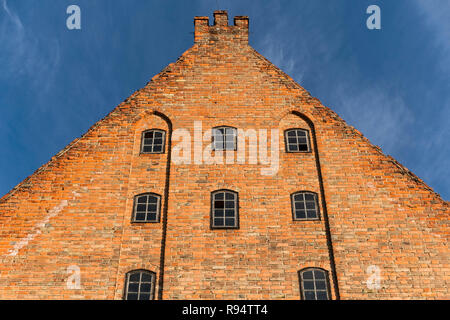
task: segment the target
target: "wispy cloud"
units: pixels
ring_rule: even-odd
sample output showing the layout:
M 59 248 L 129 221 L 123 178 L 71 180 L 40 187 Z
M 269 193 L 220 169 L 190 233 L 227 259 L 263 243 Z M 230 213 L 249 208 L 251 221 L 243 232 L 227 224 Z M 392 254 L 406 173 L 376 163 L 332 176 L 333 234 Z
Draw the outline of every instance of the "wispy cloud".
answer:
M 54 39 L 43 39 L 26 27 L 21 19 L 8 5 L 7 0 L 1 0 L 0 17 L 0 60 L 2 64 L 2 71 L 0 75 L 0 80 L 11 82 L 25 80 L 28 89 L 30 89 L 30 85 L 36 87 L 43 93 L 49 89 L 60 61 L 60 45 L 58 40 Z
M 427 1 L 421 0 L 414 0 L 414 4 L 416 5 L 419 12 L 422 16 L 425 23 L 434 31 L 428 35 L 435 41 L 436 49 L 441 50 L 442 56 L 441 67 L 445 69 L 448 74 L 447 74 L 450 78 L 450 18 L 450 2 L 447 0 L 431 0 Z

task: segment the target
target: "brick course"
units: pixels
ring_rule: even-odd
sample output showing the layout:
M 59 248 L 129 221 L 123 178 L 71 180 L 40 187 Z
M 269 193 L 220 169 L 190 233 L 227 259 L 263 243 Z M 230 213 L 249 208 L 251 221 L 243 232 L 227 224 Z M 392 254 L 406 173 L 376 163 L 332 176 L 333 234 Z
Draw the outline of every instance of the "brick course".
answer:
M 329 272 L 333 299 L 337 298 L 337 287 L 341 299 L 449 299 L 450 271 L 448 243 L 449 235 L 449 204 L 412 173 L 371 143 L 362 135 L 248 45 L 248 17 L 236 17 L 233 25 L 229 25 L 226 12 L 216 11 L 214 24 L 210 26 L 207 17 L 195 17 L 194 45 L 147 84 L 118 106 L 80 138 L 75 140 L 32 175 L 0 199 L 0 299 L 122 299 L 125 274 L 132 269 L 146 269 L 156 273 L 156 298 L 168 299 L 300 299 L 298 271 L 306 267 L 321 267 Z M 201 121 L 204 130 L 223 124 L 243 129 L 279 129 L 280 168 L 275 176 L 263 176 L 260 171 L 262 164 L 177 164 L 169 159 L 169 138 L 173 130 L 184 128 L 194 136 L 194 121 Z M 240 229 L 232 230 L 210 230 L 210 192 L 223 188 L 239 192 Z M 292 221 L 290 195 L 300 189 L 318 193 L 321 219 L 317 221 Z M 134 196 L 146 192 L 161 194 L 161 223 L 131 223 Z M 286 153 L 283 132 L 290 127 L 308 129 L 314 147 L 310 153 Z M 161 154 L 140 154 L 141 132 L 153 127 L 167 131 L 165 152 Z M 81 289 L 67 289 L 67 268 L 74 265 L 81 269 Z M 366 270 L 371 264 L 380 268 L 381 289 L 368 289 L 366 282 L 370 275 Z M 327 239 L 327 213 L 331 237 Z M 334 254 L 335 274 L 330 254 Z M 164 280 L 161 287 L 162 259 Z

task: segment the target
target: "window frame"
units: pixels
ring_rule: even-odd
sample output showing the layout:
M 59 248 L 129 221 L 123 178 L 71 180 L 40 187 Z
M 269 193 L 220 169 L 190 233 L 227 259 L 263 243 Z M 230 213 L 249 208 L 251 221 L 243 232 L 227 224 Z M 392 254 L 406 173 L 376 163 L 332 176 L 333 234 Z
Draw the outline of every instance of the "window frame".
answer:
M 310 132 L 308 129 L 300 128 L 289 128 L 284 131 L 285 151 L 287 153 L 312 153 L 312 147 L 310 139 Z M 305 132 L 306 136 L 306 141 L 308 150 L 304 151 L 293 151 L 289 150 L 288 133 L 288 132 L 292 131 L 296 131 L 294 130 L 300 130 Z M 297 138 L 297 133 L 296 136 Z
M 166 143 L 166 131 L 162 129 L 154 128 L 143 131 L 141 134 L 141 139 L 140 154 L 163 154 L 165 153 Z M 151 131 L 153 131 L 157 132 L 162 133 L 162 150 L 159 152 L 144 152 L 144 146 L 145 148 L 144 141 L 146 132 L 147 133 Z M 153 145 L 152 148 L 153 150 Z
M 299 282 L 300 294 L 300 300 L 304 300 L 307 301 L 309 300 L 305 298 L 305 292 L 303 284 L 304 280 L 303 277 L 303 273 L 307 271 L 313 271 L 317 270 L 323 272 L 325 276 L 326 291 L 328 300 L 332 300 L 331 288 L 330 283 L 329 276 L 329 272 L 325 269 L 318 267 L 307 267 L 298 271 Z M 315 290 L 315 296 L 317 296 L 316 291 L 318 290 Z M 319 301 L 316 298 L 315 301 Z M 312 291 L 310 290 L 305 290 L 308 291 Z M 312 301 L 314 300 L 310 300 L 308 301 Z
M 150 296 L 148 301 L 152 300 L 155 300 L 156 275 L 156 273 L 152 271 L 144 269 L 136 269 L 128 271 L 125 275 L 125 279 L 123 291 L 123 295 L 122 300 L 133 301 L 127 299 L 128 295 L 129 284 L 130 282 L 129 280 L 131 275 L 135 273 L 146 273 L 151 275 L 151 286 L 150 293 L 149 291 Z M 141 275 L 140 278 L 139 284 L 138 299 L 140 294 L 141 280 Z M 146 301 L 148 300 L 139 300 L 142 301 Z
M 132 215 L 131 219 L 131 223 L 160 223 L 161 210 L 161 206 L 162 198 L 159 194 L 151 192 L 145 192 L 147 193 L 142 193 L 134 196 L 133 207 Z M 155 196 L 157 199 L 156 220 L 154 221 L 148 221 L 136 220 L 137 207 L 138 203 L 138 198 L 142 196 Z M 148 213 L 146 210 L 146 217 Z
M 237 151 L 237 145 L 238 131 L 236 127 L 235 127 L 223 125 L 221 126 L 217 126 L 212 128 L 211 135 L 211 150 L 214 151 Z M 224 148 L 222 149 L 216 149 L 215 146 L 215 140 L 214 130 L 216 130 L 217 129 L 232 129 L 234 132 L 234 148 L 232 149 L 227 149 L 225 148 L 226 144 L 226 141 L 224 141 Z
M 235 191 L 228 189 L 221 189 L 211 192 L 210 214 L 210 229 L 239 229 L 240 227 L 239 210 L 239 193 Z M 214 217 L 215 219 L 214 211 L 215 207 L 214 206 L 214 195 L 221 192 L 227 192 L 231 193 L 235 195 L 235 216 L 234 214 L 235 221 L 235 225 L 233 226 L 215 226 L 214 223 Z M 225 201 L 225 196 L 224 199 Z
M 302 191 L 297 191 L 293 193 L 290 195 L 291 205 L 291 209 L 293 221 L 320 221 L 321 219 L 320 209 L 319 202 L 319 197 L 318 193 L 312 191 L 306 190 L 300 190 Z M 299 194 L 311 194 L 315 196 L 315 203 L 317 210 L 317 217 L 315 218 L 308 218 L 306 215 L 306 218 L 301 219 L 296 217 L 295 210 L 296 212 L 294 196 Z

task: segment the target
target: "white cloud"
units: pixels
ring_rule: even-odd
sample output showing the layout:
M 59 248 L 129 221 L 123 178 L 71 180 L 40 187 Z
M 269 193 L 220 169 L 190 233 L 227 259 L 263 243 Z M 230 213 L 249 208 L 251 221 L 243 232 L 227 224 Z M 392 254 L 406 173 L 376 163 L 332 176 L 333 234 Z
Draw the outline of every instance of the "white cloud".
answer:
M 47 91 L 54 77 L 55 73 L 60 61 L 60 45 L 58 40 L 54 39 L 42 39 L 31 30 L 27 29 L 20 18 L 8 5 L 7 0 L 1 0 L 0 15 L 0 61 L 2 61 L 2 72 L 0 75 L 0 79 L 10 82 L 13 81 L 26 81 L 27 88 L 34 87 L 38 87 L 41 93 Z
M 437 49 L 442 51 L 442 59 L 441 66 L 450 73 L 450 2 L 447 0 L 414 0 L 414 3 L 417 7 L 419 12 L 422 16 L 424 21 L 434 32 L 429 35 L 434 41 Z

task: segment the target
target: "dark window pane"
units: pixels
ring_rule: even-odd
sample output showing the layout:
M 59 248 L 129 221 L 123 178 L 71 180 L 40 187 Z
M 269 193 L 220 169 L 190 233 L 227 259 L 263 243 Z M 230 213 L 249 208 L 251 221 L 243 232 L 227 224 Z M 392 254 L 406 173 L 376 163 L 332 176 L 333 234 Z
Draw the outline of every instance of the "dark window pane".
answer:
M 155 145 L 153 149 L 153 152 L 161 152 L 162 150 L 162 146 L 158 145 Z
M 138 221 L 145 221 L 146 215 L 146 213 L 144 212 L 137 212 L 136 215 L 135 220 Z
M 141 281 L 144 282 L 151 282 L 152 280 L 152 274 L 151 274 L 147 272 L 143 272 L 142 274 L 142 278 Z
M 295 205 L 295 207 L 297 210 L 300 209 L 302 210 L 305 209 L 305 206 L 303 202 L 296 202 Z
M 305 196 L 305 200 L 307 201 L 311 201 L 315 199 L 314 195 L 312 194 L 306 193 Z
M 312 291 L 306 291 L 305 294 L 305 300 L 316 300 L 315 295 L 316 294 Z
M 225 216 L 228 217 L 234 217 L 235 214 L 234 210 L 226 210 L 225 212 Z
M 151 283 L 142 283 L 141 286 L 140 291 L 142 295 L 142 293 L 146 293 L 150 294 L 151 288 Z
M 319 270 L 314 270 L 314 273 L 315 279 L 325 279 L 325 273 L 323 271 Z
M 145 294 L 141 293 L 139 299 L 140 300 L 150 300 L 150 294 Z
M 220 210 L 215 210 L 214 213 L 215 217 L 224 217 L 224 212 L 221 208 Z
M 308 149 L 307 145 L 299 145 L 299 151 L 308 151 Z
M 157 217 L 156 213 L 148 213 L 147 215 L 147 219 L 145 220 L 150 221 L 156 221 L 156 215 Z
M 151 146 L 153 141 L 153 139 L 144 139 L 144 145 L 147 146 Z
M 214 196 L 216 200 L 220 200 L 224 199 L 224 193 L 216 193 L 218 194 L 214 194 L 216 195 Z
M 296 132 L 293 130 L 289 131 L 288 132 L 288 136 L 291 137 L 295 137 L 296 136 Z
M 298 194 L 294 195 L 294 200 L 297 201 L 303 201 L 303 194 Z
M 154 132 L 154 138 L 157 139 L 158 137 L 158 139 L 162 138 L 162 134 L 163 136 L 162 132 Z
M 226 193 L 226 199 L 229 200 L 234 200 L 235 196 L 234 194 L 230 193 Z
M 233 218 L 226 218 L 225 221 L 225 225 L 228 226 L 234 226 L 235 224 L 235 219 Z
M 138 198 L 138 203 L 146 203 L 147 199 L 147 196 L 142 196 Z
M 302 275 L 303 279 L 313 279 L 313 275 L 312 271 L 304 271 Z
M 158 199 L 158 198 L 154 196 L 150 196 L 148 202 L 151 203 L 157 203 Z
M 306 215 L 304 211 L 302 210 L 300 211 L 296 211 L 296 219 L 306 219 Z
M 289 151 L 298 151 L 298 146 L 295 144 L 289 144 Z
M 317 300 L 328 300 L 327 293 L 326 291 L 317 291 L 316 296 L 317 294 Z
M 314 290 L 314 281 L 310 280 L 312 281 L 306 281 L 306 279 L 303 283 L 304 289 L 307 290 Z
M 326 282 L 324 281 L 318 280 L 320 281 L 316 281 L 316 289 L 319 290 L 325 290 L 326 288 Z
M 149 204 L 148 207 L 148 211 L 156 212 L 157 206 L 156 204 Z
M 128 293 L 127 298 L 127 300 L 137 300 L 138 298 L 138 297 L 137 293 Z
M 317 218 L 317 215 L 315 210 L 308 210 L 307 213 L 307 217 L 310 218 Z
M 298 137 L 304 137 L 306 136 L 306 132 L 302 130 L 297 130 L 296 132 Z
M 136 210 L 139 212 L 145 212 L 146 210 L 146 205 L 144 204 L 138 204 Z
M 150 132 L 146 132 L 144 135 L 144 138 L 149 139 L 147 138 L 152 139 L 153 137 L 153 133 L 155 132 L 151 131 L 148 131 Z
M 152 150 L 153 149 L 149 146 L 144 146 L 143 151 L 144 152 L 151 152 Z
M 235 202 L 233 201 L 226 201 L 226 208 L 234 208 L 235 206 Z
M 130 273 L 129 280 L 129 281 L 133 282 L 141 280 L 140 279 L 140 273 L 132 273 L 131 275 Z
M 214 221 L 214 226 L 224 226 L 224 219 L 219 218 L 215 218 Z
M 128 289 L 129 294 L 130 292 L 133 293 L 137 293 L 139 289 L 139 283 L 137 282 L 135 283 L 130 283 Z
M 315 209 L 315 202 L 306 202 L 306 208 L 309 209 Z
M 219 201 L 221 200 L 217 201 L 216 199 L 215 204 L 215 208 L 224 208 L 224 201 Z

